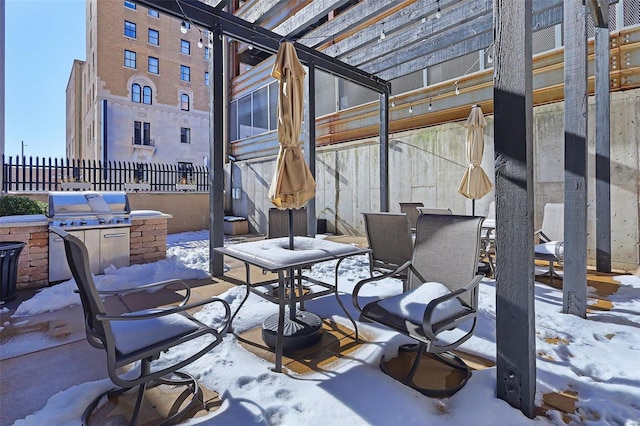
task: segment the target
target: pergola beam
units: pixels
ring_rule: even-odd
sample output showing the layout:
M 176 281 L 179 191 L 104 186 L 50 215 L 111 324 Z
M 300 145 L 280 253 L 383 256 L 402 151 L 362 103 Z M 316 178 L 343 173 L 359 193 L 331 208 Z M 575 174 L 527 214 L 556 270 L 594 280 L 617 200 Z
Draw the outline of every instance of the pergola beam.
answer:
M 532 57 L 532 1 L 494 0 L 495 51 L 494 80 L 494 120 L 496 223 L 496 245 L 497 259 L 496 296 L 497 396 L 520 410 L 530 418 L 535 417 L 536 369 L 533 221 L 534 202 L 533 183 L 533 109 L 532 94 L 533 88 Z
M 563 312 L 586 318 L 587 286 L 587 267 L 586 263 L 587 245 L 587 225 L 588 141 L 587 137 L 588 121 L 587 60 L 587 19 L 586 8 L 581 2 L 567 1 L 564 8 L 564 19 L 563 23 L 565 47 L 564 52 L 564 103 L 565 107 L 564 118 L 565 129 L 564 136 L 565 157 L 564 162 L 564 262 L 563 287 Z

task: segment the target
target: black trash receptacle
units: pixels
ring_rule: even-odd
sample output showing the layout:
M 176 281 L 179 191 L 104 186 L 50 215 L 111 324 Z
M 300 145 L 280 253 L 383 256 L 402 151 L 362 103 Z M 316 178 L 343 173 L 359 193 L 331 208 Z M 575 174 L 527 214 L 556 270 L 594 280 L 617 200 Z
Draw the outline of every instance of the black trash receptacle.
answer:
M 26 244 L 25 242 L 0 242 L 0 282 L 1 286 L 0 293 L 0 301 L 6 302 L 15 299 L 16 295 L 18 260 L 21 252 Z

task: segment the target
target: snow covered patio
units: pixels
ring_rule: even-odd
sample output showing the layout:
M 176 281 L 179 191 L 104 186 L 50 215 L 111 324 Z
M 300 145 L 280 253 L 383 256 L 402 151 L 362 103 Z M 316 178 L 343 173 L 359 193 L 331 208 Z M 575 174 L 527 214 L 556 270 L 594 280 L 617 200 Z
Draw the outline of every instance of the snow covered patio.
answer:
M 368 323 L 357 324 L 367 341 L 355 347 L 349 340 L 350 325 L 332 295 L 307 302 L 307 308 L 321 316 L 340 335 L 338 348 L 320 352 L 294 364 L 285 364 L 289 370 L 285 375 L 272 372 L 273 359 L 265 359 L 252 335 L 265 317 L 277 311 L 277 306 L 251 295 L 234 322 L 236 335 L 227 335 L 222 344 L 189 368 L 210 391 L 204 396 L 212 409 L 210 413 L 202 411 L 184 423 L 229 425 L 254 424 L 311 425 L 466 424 L 473 412 L 474 424 L 561 424 L 565 422 L 635 425 L 640 417 L 640 374 L 637 369 L 638 329 L 640 325 L 640 278 L 632 276 L 589 275 L 590 312 L 586 319 L 562 314 L 562 291 L 542 283 L 536 283 L 537 406 L 548 409 L 532 421 L 495 396 L 496 374 L 493 367 L 476 370 L 466 387 L 449 399 L 429 399 L 383 374 L 378 367 L 382 356 L 393 357 L 399 344 L 405 343 L 402 337 Z M 3 322 L 0 369 L 2 380 L 0 420 L 2 424 L 64 425 L 78 424 L 83 409 L 94 396 L 109 387 L 103 353 L 90 347 L 85 341 L 79 297 L 73 293 L 72 281 L 47 288 L 0 315 Z M 235 309 L 246 290 L 233 281 L 245 275 L 239 264 L 226 262 L 231 268 L 224 280 L 208 278 L 208 231 L 169 235 L 167 259 L 155 263 L 121 268 L 95 279 L 99 288 L 109 289 L 173 278 L 188 279 L 198 299 L 220 293 Z M 481 285 L 479 326 L 474 337 L 461 347 L 465 352 L 491 362 L 495 359 L 495 280 L 486 278 Z M 357 281 L 368 276 L 368 258 L 361 256 L 349 260 L 340 276 L 341 299 L 352 310 L 349 293 Z M 152 298 L 170 298 L 171 294 L 150 294 L 146 297 L 112 301 L 125 309 L 137 309 Z M 333 274 L 333 264 L 317 264 L 310 273 L 321 279 Z M 206 323 L 217 314 L 204 308 L 197 316 Z M 571 397 L 558 398 L 558 393 L 575 396 L 575 403 Z M 377 291 L 384 293 L 389 286 L 380 285 Z M 341 242 L 354 242 L 339 236 Z M 222 401 L 214 399 L 217 391 Z

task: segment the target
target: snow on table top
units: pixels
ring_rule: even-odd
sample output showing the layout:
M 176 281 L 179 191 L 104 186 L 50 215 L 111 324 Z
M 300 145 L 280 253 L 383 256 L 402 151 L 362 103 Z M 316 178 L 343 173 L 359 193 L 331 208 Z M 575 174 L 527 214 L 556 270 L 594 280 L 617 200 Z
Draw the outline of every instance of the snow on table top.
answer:
M 294 250 L 289 250 L 289 237 L 278 238 L 235 244 L 225 248 L 225 252 L 231 256 L 236 256 L 240 259 L 252 263 L 259 263 L 259 266 L 275 270 L 294 265 L 310 264 L 324 259 L 328 260 L 335 257 L 363 252 L 363 250 L 353 245 L 306 237 L 294 237 Z

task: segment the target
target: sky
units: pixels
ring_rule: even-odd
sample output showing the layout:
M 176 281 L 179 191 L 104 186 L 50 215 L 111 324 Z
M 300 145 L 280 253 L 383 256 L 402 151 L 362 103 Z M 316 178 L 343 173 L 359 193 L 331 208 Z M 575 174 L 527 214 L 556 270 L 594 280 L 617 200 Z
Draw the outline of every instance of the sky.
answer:
M 302 375 L 273 373 L 272 364 L 243 349 L 233 335 L 227 334 L 220 345 L 185 369 L 199 376 L 203 385 L 220 393 L 223 402 L 221 408 L 204 417 L 188 420 L 185 424 L 228 425 L 330 425 L 334 426 L 385 425 L 455 425 L 472 424 L 480 426 L 546 424 L 563 425 L 560 412 L 550 411 L 550 417 L 530 419 L 495 396 L 496 367 L 474 372 L 465 387 L 450 398 L 436 399 L 428 398 L 386 376 L 378 367 L 381 356 L 394 357 L 399 345 L 409 340 L 373 323 L 359 322 L 358 327 L 371 344 L 365 344 L 326 370 Z M 562 291 L 540 283 L 535 284 L 537 376 L 536 402 L 538 406 L 543 393 L 573 390 L 578 392 L 580 416 L 573 414 L 573 424 L 636 426 L 640 424 L 640 369 L 637 364 L 640 344 L 640 276 L 627 275 L 615 277 L 621 283 L 617 292 L 607 298 L 614 304 L 612 310 L 590 313 L 586 319 L 561 313 Z M 208 275 L 208 230 L 168 235 L 167 259 L 144 265 L 108 269 L 105 275 L 96 276 L 96 286 L 104 290 L 174 278 L 200 278 Z M 78 424 L 83 410 L 90 400 L 111 386 L 109 379 L 75 385 L 50 397 L 43 408 L 16 422 L 14 426 Z M 461 349 L 495 361 L 495 281 L 486 277 L 480 284 L 479 320 L 474 336 L 462 345 Z M 73 290 L 75 283 L 71 280 L 44 289 L 18 307 L 14 320 L 21 321 L 39 312 L 61 309 L 80 300 Z M 368 277 L 368 257 L 363 255 L 347 259 L 340 265 L 339 286 L 343 300 L 353 317 L 357 318 L 350 294 L 358 280 Z M 252 293 L 234 321 L 234 332 L 239 333 L 259 326 L 265 317 L 277 312 L 277 306 Z M 309 311 L 351 327 L 332 295 L 305 302 Z M 366 297 L 390 295 L 401 286 L 399 280 L 387 279 L 361 294 Z M 201 321 L 213 325 L 222 317 L 222 308 L 210 305 L 196 314 Z M 326 262 L 314 266 L 309 274 L 317 279 L 332 280 L 335 263 Z M 236 310 L 245 292 L 244 287 L 235 287 L 220 295 Z M 193 343 L 162 355 L 160 362 L 169 362 L 194 350 Z M 588 287 L 589 303 L 593 303 L 593 289 Z
M 74 59 L 85 60 L 85 0 L 5 0 L 5 156 L 21 156 L 24 141 L 24 156 L 53 157 L 65 157 L 66 123 L 66 89 Z

